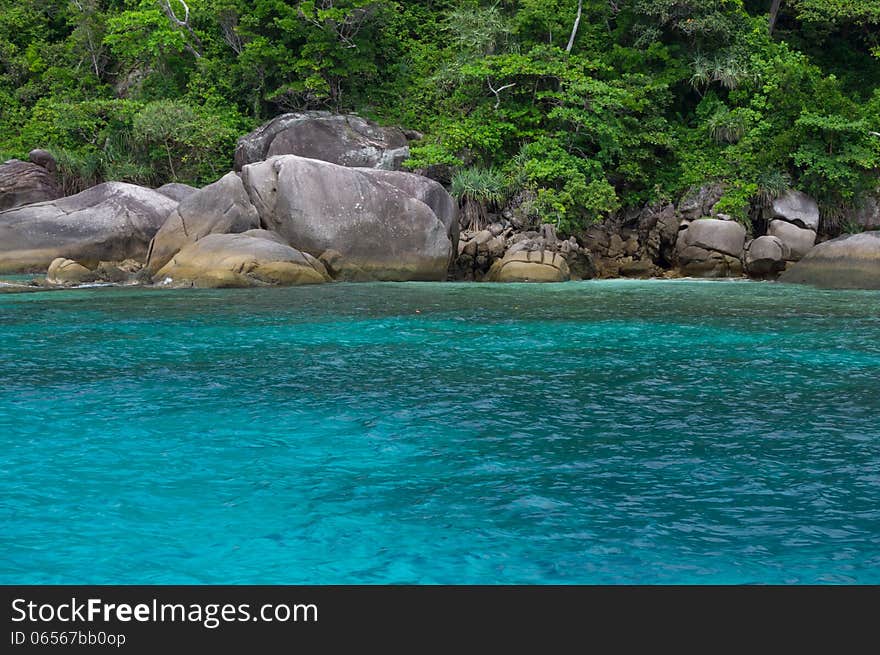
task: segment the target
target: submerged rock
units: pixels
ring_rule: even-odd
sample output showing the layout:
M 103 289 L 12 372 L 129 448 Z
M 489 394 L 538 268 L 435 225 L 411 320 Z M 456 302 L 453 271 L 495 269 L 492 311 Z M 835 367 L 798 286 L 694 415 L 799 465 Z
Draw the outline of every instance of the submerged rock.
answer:
M 842 237 L 817 245 L 797 263 L 790 266 L 780 277 L 780 282 L 808 284 L 823 288 L 836 289 L 880 289 L 880 230 Z
M 408 139 L 401 129 L 393 127 L 383 127 L 357 116 L 334 114 L 322 111 L 283 114 L 275 118 L 238 140 L 234 160 L 235 170 L 242 170 L 246 165 L 256 163 L 278 155 L 293 155 L 326 161 L 345 166 L 375 168 L 394 170 L 409 156 Z
M 182 249 L 154 276 L 154 282 L 164 285 L 209 288 L 278 285 L 284 286 L 322 283 L 330 280 L 323 264 L 309 254 L 301 252 L 283 243 L 277 235 L 261 230 L 252 230 L 237 234 L 210 234 Z
M 51 262 L 60 257 L 74 260 L 86 266 L 94 266 L 100 261 L 118 261 L 130 258 L 141 260 L 145 258 L 150 241 L 177 205 L 175 201 L 153 190 L 121 182 L 108 182 L 69 197 L 0 211 L 0 272 L 22 272 L 45 271 Z

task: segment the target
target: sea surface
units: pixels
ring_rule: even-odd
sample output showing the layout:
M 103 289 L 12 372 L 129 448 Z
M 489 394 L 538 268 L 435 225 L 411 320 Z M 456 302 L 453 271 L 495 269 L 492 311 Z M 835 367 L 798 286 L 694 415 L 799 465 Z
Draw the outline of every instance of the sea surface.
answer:
M 880 292 L 826 291 L 768 283 L 675 281 L 604 281 L 554 285 L 370 284 L 251 290 L 164 290 L 110 288 L 0 295 L 0 583 L 589 583 L 880 583 Z

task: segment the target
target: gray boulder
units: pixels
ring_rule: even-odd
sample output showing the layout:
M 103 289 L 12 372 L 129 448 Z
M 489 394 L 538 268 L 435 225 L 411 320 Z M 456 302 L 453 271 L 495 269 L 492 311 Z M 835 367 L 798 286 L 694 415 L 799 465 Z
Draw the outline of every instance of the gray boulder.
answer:
M 131 258 L 141 260 L 145 258 L 150 241 L 178 203 L 153 190 L 120 182 L 101 184 L 69 197 L 0 211 L 0 272 L 18 272 L 45 271 L 53 260 L 60 257 L 74 260 L 86 266 L 96 265 L 100 261 L 119 261 Z
M 0 210 L 8 209 L 59 198 L 61 193 L 53 174 L 46 167 L 33 163 L 14 159 L 0 164 Z
M 259 214 L 263 227 L 282 236 L 287 243 L 316 257 L 332 249 L 342 256 L 333 263 L 341 278 L 352 280 L 444 280 L 452 249 L 446 226 L 424 202 L 362 170 L 287 154 L 244 167 L 242 177 L 246 189 Z
M 409 172 L 374 169 L 366 169 L 365 172 L 377 179 L 392 185 L 402 190 L 408 195 L 421 201 L 430 207 L 437 217 L 444 225 L 451 243 L 453 253 L 457 252 L 460 230 L 458 216 L 459 212 L 457 203 L 441 184 L 427 177 Z
M 780 273 L 786 266 L 786 261 L 790 259 L 790 251 L 787 245 L 777 237 L 765 235 L 751 241 L 745 252 L 745 264 L 748 274 L 753 277 L 763 278 L 774 277 Z
M 737 258 L 741 258 L 746 237 L 746 229 L 737 222 L 714 219 L 701 219 L 692 222 L 686 229 L 679 233 L 677 247 L 681 249 L 692 246 L 725 254 Z
M 240 138 L 237 143 L 234 162 L 235 170 L 242 170 L 246 165 L 262 161 L 274 156 L 290 154 L 308 158 L 317 159 L 345 166 L 375 168 L 394 170 L 409 156 L 408 141 L 402 130 L 394 127 L 383 127 L 357 116 L 314 111 L 284 114 L 273 119 L 254 131 Z
M 195 242 L 210 234 L 240 233 L 260 227 L 260 219 L 238 175 L 230 172 L 218 181 L 190 194 L 172 211 L 151 242 L 146 267 L 154 274 L 178 252 L 187 245 Z
M 197 191 L 198 189 L 189 185 L 181 183 L 168 183 L 156 189 L 156 191 L 178 202 L 182 201 Z
M 784 220 L 801 228 L 814 231 L 818 230 L 820 217 L 817 203 L 809 196 L 799 191 L 790 190 L 772 202 L 771 213 L 773 218 Z
M 857 227 L 868 230 L 875 230 L 880 228 L 880 196 L 876 195 L 871 195 L 862 199 L 857 205 L 850 219 Z
M 53 155 L 45 149 L 35 149 L 30 151 L 28 157 L 29 161 L 45 169 L 50 173 L 55 173 L 57 170 L 57 163 Z
M 769 223 L 768 235 L 778 238 L 788 248 L 789 252 L 787 259 L 790 261 L 797 261 L 806 255 L 815 244 L 816 240 L 816 232 L 810 229 L 804 229 L 799 227 L 795 224 L 782 220 L 774 220 Z
M 788 268 L 780 278 L 781 282 L 807 284 L 823 288 L 838 289 L 880 289 L 880 231 L 872 231 L 842 237 L 816 245 L 803 259 Z
M 694 246 L 688 246 L 677 251 L 678 264 L 681 274 L 694 277 L 717 278 L 738 277 L 743 274 L 743 265 L 741 259 L 716 251 Z
M 238 234 L 210 234 L 196 242 L 188 245 L 175 255 L 154 277 L 154 282 L 164 286 L 209 288 L 315 284 L 331 281 L 323 264 L 312 256 L 279 242 L 277 235 L 261 230 L 252 230 Z

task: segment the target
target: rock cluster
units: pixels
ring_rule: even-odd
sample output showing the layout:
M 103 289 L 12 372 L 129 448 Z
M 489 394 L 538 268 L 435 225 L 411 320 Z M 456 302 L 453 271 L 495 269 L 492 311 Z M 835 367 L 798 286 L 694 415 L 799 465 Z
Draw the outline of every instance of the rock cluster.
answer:
M 90 268 L 101 261 L 120 261 L 131 258 L 144 261 L 150 241 L 177 205 L 175 201 L 151 189 L 119 182 L 108 182 L 64 198 L 21 206 L 0 212 L 0 272 L 45 271 L 52 261 L 60 257 L 74 260 Z
M 818 206 L 814 200 L 802 192 L 796 191 L 789 191 L 773 201 L 771 209 L 771 218 L 768 229 L 768 235 L 776 237 L 788 248 L 788 255 L 785 261 L 799 261 L 815 245 L 820 217 Z
M 596 277 L 596 268 L 591 253 L 579 245 L 575 237 L 565 240 L 558 238 L 554 227 L 548 224 L 542 225 L 539 230 L 516 231 L 510 221 L 503 219 L 482 230 L 462 232 L 458 245 L 458 255 L 451 269 L 453 279 L 475 281 L 565 281 L 571 279 L 590 279 Z
M 536 224 L 525 196 L 489 219 L 485 229 L 462 230 L 457 204 L 442 185 L 426 176 L 395 170 L 407 153 L 407 139 L 420 137 L 396 128 L 384 128 L 356 116 L 306 112 L 280 116 L 238 141 L 235 170 L 201 189 L 173 182 L 154 190 L 117 182 L 104 183 L 67 198 L 58 198 L 54 161 L 47 151 L 33 150 L 28 163 L 15 160 L 0 165 L 0 273 L 49 269 L 44 284 L 60 286 L 106 282 L 211 287 L 320 283 L 332 280 L 459 280 L 513 282 L 554 282 L 613 277 L 751 277 L 847 288 L 877 288 L 879 232 L 841 238 L 815 246 L 820 220 L 817 203 L 801 192 L 788 191 L 764 208 L 752 228 L 759 231 L 751 240 L 745 227 L 718 210 L 725 189 L 714 183 L 691 191 L 676 204 L 664 203 L 628 210 L 563 240 L 551 224 Z M 860 222 L 872 226 L 877 202 L 860 207 Z
M 119 262 L 100 262 L 93 268 L 89 268 L 76 261 L 61 257 L 54 260 L 49 266 L 45 280 L 36 282 L 51 286 L 74 286 L 93 283 L 120 284 L 131 284 L 144 282 L 145 278 L 141 275 L 143 264 L 135 260 L 130 259 Z
M 242 172 L 242 181 L 258 214 L 261 226 L 282 236 L 288 244 L 317 257 L 332 248 L 342 256 L 335 266 L 340 279 L 357 281 L 380 280 L 445 280 L 451 252 L 450 229 L 425 202 L 410 194 L 399 185 L 392 184 L 370 169 L 350 168 L 322 161 L 287 155 L 246 166 Z

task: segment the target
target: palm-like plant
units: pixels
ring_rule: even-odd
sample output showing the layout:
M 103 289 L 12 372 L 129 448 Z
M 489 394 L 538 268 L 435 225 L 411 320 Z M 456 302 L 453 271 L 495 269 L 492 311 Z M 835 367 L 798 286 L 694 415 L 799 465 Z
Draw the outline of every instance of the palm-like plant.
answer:
M 458 200 L 463 217 L 467 220 L 467 230 L 480 230 L 485 228 L 488 222 L 488 214 L 490 209 L 498 209 L 504 203 L 508 191 L 505 177 L 502 172 L 495 168 L 472 167 L 458 170 L 451 180 L 451 193 Z

